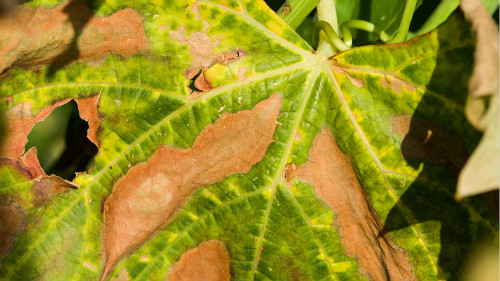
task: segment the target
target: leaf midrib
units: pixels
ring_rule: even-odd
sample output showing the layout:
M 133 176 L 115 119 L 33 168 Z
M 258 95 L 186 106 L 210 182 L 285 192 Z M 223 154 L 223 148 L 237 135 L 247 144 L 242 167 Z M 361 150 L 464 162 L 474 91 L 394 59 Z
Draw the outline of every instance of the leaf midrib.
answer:
M 257 273 L 257 269 L 260 258 L 262 244 L 267 228 L 267 224 L 270 213 L 272 209 L 272 205 L 276 197 L 276 193 L 284 170 L 288 162 L 288 159 L 290 155 L 292 150 L 294 137 L 297 131 L 301 121 L 307 105 L 309 99 L 314 88 L 315 81 L 321 72 L 321 64 L 318 63 L 311 74 L 310 82 L 306 89 L 305 88 L 306 96 L 302 100 L 301 106 L 294 121 L 293 129 L 291 131 L 284 152 L 277 170 L 276 175 L 273 180 L 273 191 L 270 199 L 268 205 L 265 215 L 261 234 L 257 241 L 258 245 L 256 249 L 256 253 L 252 268 L 251 275 L 252 280 L 254 280 Z M 329 265 L 331 270 L 330 263 Z
M 197 0 L 203 3 L 216 7 L 231 13 L 237 15 L 246 20 L 250 22 L 252 25 L 257 27 L 273 39 L 277 41 L 305 57 L 309 57 L 313 56 L 312 49 L 311 47 L 311 51 L 306 51 L 286 40 L 270 30 L 250 16 L 245 10 L 243 3 L 240 1 L 242 7 L 245 12 L 244 13 L 233 10 L 221 5 L 213 3 L 209 1 L 205 0 Z M 307 45 L 308 45 L 306 41 L 302 41 Z

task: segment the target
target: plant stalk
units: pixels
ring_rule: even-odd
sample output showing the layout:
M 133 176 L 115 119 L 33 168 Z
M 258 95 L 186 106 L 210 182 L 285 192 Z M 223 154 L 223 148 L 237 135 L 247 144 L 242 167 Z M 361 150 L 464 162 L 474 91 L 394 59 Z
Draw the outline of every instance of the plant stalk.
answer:
M 393 39 L 388 42 L 390 43 L 397 43 L 405 41 L 409 30 L 409 28 L 413 14 L 416 8 L 417 0 L 407 0 L 407 4 L 406 4 L 401 23 L 397 32 Z
M 294 29 L 296 29 L 304 20 L 318 4 L 321 0 L 287 0 L 280 8 L 277 13 L 288 25 Z
M 318 46 L 318 42 L 320 39 L 320 32 L 322 31 L 327 35 L 326 38 L 331 46 L 335 46 L 339 51 L 344 51 L 349 49 L 349 48 L 342 40 L 335 31 L 334 31 L 332 26 L 328 23 L 324 21 L 318 21 L 314 27 L 313 30 L 313 35 L 312 40 L 313 48 L 319 47 Z
M 371 32 L 378 36 L 381 41 L 385 43 L 391 39 L 388 34 L 371 23 L 363 20 L 348 20 L 340 25 L 340 29 L 342 32 L 343 40 L 348 47 L 352 47 L 352 35 L 350 29 L 353 28 L 360 29 L 369 32 Z
M 335 0 L 321 0 L 317 6 L 318 16 L 318 21 L 323 21 L 327 22 L 336 34 L 338 34 L 338 23 L 335 4 Z M 330 57 L 336 53 L 332 46 L 329 42 L 329 40 L 326 35 L 320 33 L 319 31 L 319 35 L 313 33 L 313 40 L 319 40 L 319 44 L 318 48 L 316 52 L 325 56 Z M 317 39 L 314 39 L 315 34 Z

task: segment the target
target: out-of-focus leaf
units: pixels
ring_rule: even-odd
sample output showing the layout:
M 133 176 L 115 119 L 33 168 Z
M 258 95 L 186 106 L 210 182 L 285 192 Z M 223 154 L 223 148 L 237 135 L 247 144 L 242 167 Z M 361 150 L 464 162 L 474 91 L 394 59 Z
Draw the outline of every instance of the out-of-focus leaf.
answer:
M 499 43 L 498 28 L 482 4 L 480 0 L 463 0 L 461 5 L 466 17 L 472 24 L 476 35 L 477 43 L 475 54 L 475 65 L 470 84 L 470 96 L 466 110 L 469 121 L 475 126 L 485 132 L 480 144 L 469 160 L 461 174 L 459 180 L 456 197 L 461 198 L 492 190 L 498 189 L 500 182 L 499 172 L 500 168 L 499 151 L 499 69 L 498 61 L 499 57 Z
M 420 35 L 428 32 L 432 30 L 441 24 L 446 21 L 446 20 L 456 9 L 460 5 L 460 0 L 441 0 L 440 3 L 433 12 L 423 25 L 422 25 L 418 31 L 414 32 L 412 37 Z M 426 0 L 429 1 L 437 1 L 435 0 Z
M 482 245 L 471 254 L 469 258 L 470 261 L 464 269 L 466 272 L 466 281 L 497 281 L 500 279 L 498 266 L 500 262 L 499 256 L 498 245 L 487 244 L 489 245 Z
M 300 25 L 296 30 L 296 31 L 308 44 L 312 46 L 312 31 L 315 24 L 315 22 L 314 17 L 307 17 Z
M 406 5 L 406 1 L 396 0 L 365 1 L 363 0 L 336 0 L 335 2 L 337 10 L 337 16 L 339 24 L 352 19 L 359 19 L 368 21 L 372 23 L 377 27 L 384 31 L 391 36 L 395 34 L 400 24 L 403 13 Z M 370 35 L 365 41 L 368 40 L 373 41 L 377 39 L 374 35 Z M 353 37 L 359 32 L 353 29 Z
M 482 2 L 484 5 L 489 15 L 493 15 L 494 12 L 498 9 L 499 5 L 499 1 L 495 0 L 482 0 Z
M 464 167 L 460 175 L 457 192 L 457 197 L 460 198 L 487 192 L 491 190 L 498 189 L 500 180 L 499 173 L 500 168 L 499 147 L 500 140 L 499 131 L 499 104 L 498 95 L 495 95 L 492 99 L 487 113 L 482 120 L 482 123 L 485 128 L 485 133 L 478 146 Z

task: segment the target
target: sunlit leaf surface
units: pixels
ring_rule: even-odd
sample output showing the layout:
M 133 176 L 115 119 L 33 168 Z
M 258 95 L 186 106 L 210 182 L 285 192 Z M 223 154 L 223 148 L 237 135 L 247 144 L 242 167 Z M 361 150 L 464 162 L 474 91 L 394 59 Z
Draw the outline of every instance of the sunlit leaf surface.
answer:
M 355 48 L 327 59 L 317 54 L 260 1 L 98 1 L 88 7 L 75 1 L 64 4 L 43 0 L 31 1 L 0 21 L 0 94 L 7 109 L 3 118 L 7 122 L 0 171 L 0 280 L 425 280 L 457 279 L 461 276 L 460 264 L 477 241 L 496 240 L 498 222 L 481 198 L 470 198 L 458 203 L 453 199 L 458 173 L 481 136 L 467 122 L 463 113 L 475 45 L 468 24 L 458 15 L 434 31 L 401 44 Z M 99 148 L 95 167 L 69 183 L 55 176 L 47 176 L 39 166 L 35 150 L 23 151 L 33 125 L 70 99 L 77 100 L 81 117 L 89 122 L 88 136 Z

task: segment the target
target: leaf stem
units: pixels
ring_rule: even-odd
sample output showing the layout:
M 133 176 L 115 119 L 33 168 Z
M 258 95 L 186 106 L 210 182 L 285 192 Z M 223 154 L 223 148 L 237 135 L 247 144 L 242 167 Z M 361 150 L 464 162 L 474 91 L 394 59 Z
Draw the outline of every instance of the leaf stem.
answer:
M 403 15 L 401 21 L 401 23 L 397 32 L 393 39 L 388 42 L 390 43 L 397 43 L 405 41 L 407 36 L 411 20 L 414 12 L 416 8 L 417 0 L 407 0 L 407 1 Z
M 318 21 L 315 25 L 313 29 L 313 35 L 312 40 L 313 48 L 315 48 L 319 46 L 317 45 L 321 42 L 320 33 L 322 31 L 326 34 L 326 38 L 329 43 L 330 46 L 334 46 L 340 51 L 344 51 L 349 49 L 349 48 L 342 40 L 338 35 L 330 24 L 324 21 Z
M 337 34 L 338 30 L 338 23 L 336 11 L 335 0 L 321 0 L 317 7 L 318 18 L 318 22 L 323 21 L 327 23 L 325 26 L 329 26 L 333 32 L 333 33 L 330 32 L 334 39 L 334 34 L 338 36 Z M 317 51 L 317 53 L 328 57 L 336 53 L 333 48 L 333 46 L 328 42 L 332 42 L 332 40 L 324 37 L 326 36 L 321 34 L 317 28 L 313 28 L 313 40 L 319 40 Z
M 289 26 L 295 29 L 299 26 L 310 13 L 318 4 L 321 0 L 287 0 L 280 8 L 277 13 Z
M 348 20 L 340 25 L 340 29 L 343 36 L 343 40 L 348 47 L 352 47 L 352 35 L 350 29 L 353 28 L 360 29 L 369 32 L 371 32 L 378 36 L 382 42 L 389 42 L 390 38 L 388 34 L 371 23 L 363 20 Z

